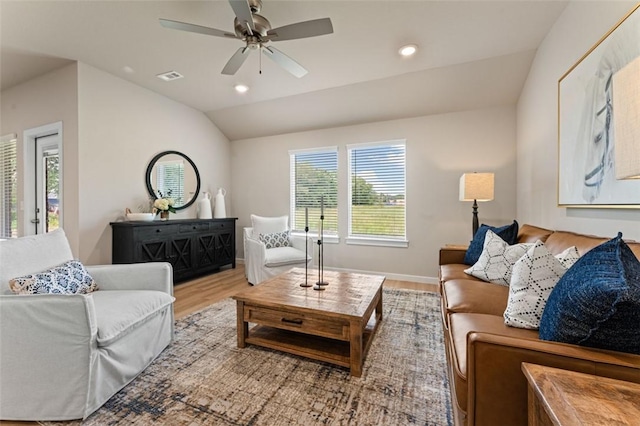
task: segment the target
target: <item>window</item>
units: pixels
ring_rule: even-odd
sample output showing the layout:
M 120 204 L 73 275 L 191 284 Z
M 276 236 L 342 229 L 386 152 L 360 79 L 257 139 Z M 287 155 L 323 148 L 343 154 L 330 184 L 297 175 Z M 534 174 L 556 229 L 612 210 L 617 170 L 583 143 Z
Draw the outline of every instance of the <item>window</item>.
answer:
M 347 243 L 356 244 L 367 244 L 400 246 L 407 247 L 406 229 L 405 140 L 352 145 L 347 146 L 348 155 L 349 232 Z
M 157 169 L 157 189 L 161 192 L 163 197 L 169 197 L 174 199 L 176 205 L 181 205 L 185 203 L 184 194 L 184 162 L 179 160 L 175 161 L 160 161 L 156 163 Z
M 0 238 L 8 238 L 17 237 L 17 165 L 16 148 L 17 138 L 15 134 L 10 134 L 0 138 L 0 199 L 2 203 L 0 209 Z
M 324 211 L 323 234 L 330 237 L 334 236 L 337 240 L 338 230 L 338 214 L 337 167 L 338 163 L 337 152 L 337 146 L 319 149 L 290 151 L 290 227 L 295 232 L 304 232 L 305 224 L 305 209 L 308 209 L 308 224 L 310 232 L 317 234 L 319 229 L 321 206 L 323 204 Z

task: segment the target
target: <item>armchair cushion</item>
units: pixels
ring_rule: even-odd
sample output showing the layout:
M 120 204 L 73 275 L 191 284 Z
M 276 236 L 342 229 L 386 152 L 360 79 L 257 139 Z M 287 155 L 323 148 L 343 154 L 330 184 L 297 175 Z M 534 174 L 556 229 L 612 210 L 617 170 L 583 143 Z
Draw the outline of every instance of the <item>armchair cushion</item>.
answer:
M 280 247 L 276 248 L 273 248 L 266 251 L 265 262 L 265 266 L 270 267 L 274 267 L 299 263 L 304 263 L 311 258 L 305 259 L 305 253 L 302 251 L 292 247 Z
M 9 282 L 10 289 L 17 294 L 85 294 L 90 293 L 98 289 L 97 284 L 87 271 L 82 263 L 74 260 L 70 261 L 44 272 L 41 272 L 11 279 Z
M 286 230 L 288 231 L 266 234 L 259 234 L 259 240 L 265 244 L 266 249 L 276 248 L 283 247 L 288 247 L 290 244 L 290 231 Z
M 264 217 L 251 214 L 251 219 L 253 231 L 253 238 L 258 239 L 259 234 L 269 234 L 287 231 L 288 229 L 288 216 L 272 217 Z
M 97 341 L 99 347 L 107 346 L 138 327 L 173 303 L 175 298 L 164 292 L 147 290 L 118 290 L 114 291 L 100 291 L 92 294 L 97 320 Z
M 63 230 L 59 229 L 48 233 L 0 241 L 0 259 L 2 259 L 2 267 L 0 267 L 0 294 L 12 294 L 9 287 L 9 279 L 49 269 L 73 259 L 73 255 Z

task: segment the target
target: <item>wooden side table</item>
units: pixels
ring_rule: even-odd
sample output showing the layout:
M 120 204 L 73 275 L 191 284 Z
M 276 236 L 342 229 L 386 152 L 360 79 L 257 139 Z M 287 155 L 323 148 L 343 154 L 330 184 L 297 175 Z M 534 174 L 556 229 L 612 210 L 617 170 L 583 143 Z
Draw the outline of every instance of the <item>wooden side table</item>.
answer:
M 528 426 L 560 425 L 564 426 L 583 425 L 601 425 L 605 426 L 622 425 L 638 425 L 640 421 L 640 384 L 533 364 L 523 363 L 522 369 L 529 383 L 528 400 Z

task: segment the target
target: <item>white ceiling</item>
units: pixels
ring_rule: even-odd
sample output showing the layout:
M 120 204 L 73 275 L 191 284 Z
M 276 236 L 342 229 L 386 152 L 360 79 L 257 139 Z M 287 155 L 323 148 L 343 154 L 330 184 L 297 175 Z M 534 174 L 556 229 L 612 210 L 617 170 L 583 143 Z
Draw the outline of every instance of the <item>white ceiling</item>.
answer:
M 310 73 L 298 80 L 263 56 L 260 75 L 260 55 L 254 51 L 234 77 L 219 74 L 227 60 L 243 44 L 239 41 L 165 29 L 158 24 L 159 17 L 232 31 L 233 11 L 226 0 L 192 1 L 57 1 L 0 0 L 0 82 L 3 90 L 76 60 L 106 71 L 206 113 L 230 140 L 321 128 L 516 103 L 536 49 L 566 5 L 567 1 L 395 1 L 263 0 L 262 14 L 276 27 L 307 20 L 331 17 L 335 34 L 305 39 L 280 42 L 274 45 L 308 69 Z M 398 48 L 405 43 L 416 43 L 420 49 L 415 57 L 403 60 L 397 53 Z M 172 70 L 180 72 L 185 78 L 169 82 L 160 81 L 155 75 Z M 249 85 L 250 91 L 240 96 L 232 88 L 237 82 Z

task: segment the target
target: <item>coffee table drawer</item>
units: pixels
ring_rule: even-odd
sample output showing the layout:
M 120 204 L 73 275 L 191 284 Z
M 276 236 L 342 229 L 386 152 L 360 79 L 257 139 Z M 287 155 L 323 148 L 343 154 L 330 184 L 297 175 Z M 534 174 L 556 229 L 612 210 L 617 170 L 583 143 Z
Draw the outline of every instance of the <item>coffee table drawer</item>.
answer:
M 245 305 L 244 316 L 244 321 L 313 335 L 332 338 L 339 340 L 349 340 L 349 326 L 348 322 L 308 314 L 296 313 L 265 308 Z

